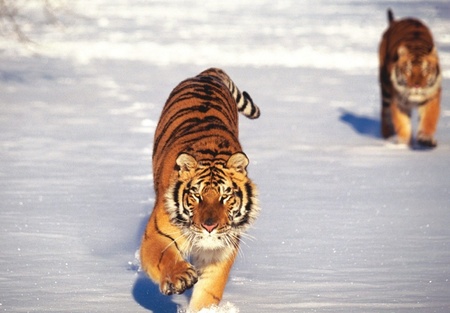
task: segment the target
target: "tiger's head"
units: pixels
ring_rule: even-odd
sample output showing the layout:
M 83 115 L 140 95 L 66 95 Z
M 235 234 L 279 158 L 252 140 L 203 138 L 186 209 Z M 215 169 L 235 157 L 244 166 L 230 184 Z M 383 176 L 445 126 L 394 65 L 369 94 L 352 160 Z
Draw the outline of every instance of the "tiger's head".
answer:
M 434 95 L 439 90 L 442 78 L 439 69 L 439 64 L 436 47 L 429 51 L 425 54 L 421 53 L 415 53 L 409 50 L 404 44 L 398 48 L 396 60 L 391 70 L 391 80 L 396 91 L 401 99 L 400 103 L 408 102 L 409 104 L 418 105 L 424 102 Z
M 166 194 L 166 209 L 170 216 L 171 222 L 179 227 L 187 239 L 188 251 L 197 252 L 207 250 L 235 250 L 238 246 L 240 238 L 255 219 L 259 211 L 256 195 L 256 188 L 247 176 L 246 168 L 249 162 L 245 154 L 239 152 L 232 155 L 226 162 L 220 161 L 198 161 L 192 156 L 186 153 L 181 153 L 176 161 L 178 171 L 172 180 L 171 185 Z

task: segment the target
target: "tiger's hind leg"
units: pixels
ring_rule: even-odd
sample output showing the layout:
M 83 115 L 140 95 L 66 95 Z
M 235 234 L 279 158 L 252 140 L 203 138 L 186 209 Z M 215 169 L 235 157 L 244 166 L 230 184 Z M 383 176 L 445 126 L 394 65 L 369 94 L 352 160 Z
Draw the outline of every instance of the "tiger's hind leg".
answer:
M 433 137 L 436 130 L 440 113 L 440 89 L 437 94 L 425 104 L 418 108 L 420 118 L 418 131 L 417 136 L 417 141 L 419 145 L 426 147 L 437 147 L 437 142 Z
M 398 105 L 398 103 L 395 99 L 391 104 L 390 108 L 390 112 L 394 129 L 397 136 L 398 143 L 409 145 L 411 144 L 411 133 L 412 135 L 410 116 L 410 110 L 402 110 Z

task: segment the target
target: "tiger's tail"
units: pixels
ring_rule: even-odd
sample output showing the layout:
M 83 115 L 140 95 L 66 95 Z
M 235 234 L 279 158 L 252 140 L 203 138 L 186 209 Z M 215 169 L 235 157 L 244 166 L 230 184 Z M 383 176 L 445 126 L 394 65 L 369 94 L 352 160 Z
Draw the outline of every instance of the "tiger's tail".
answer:
M 228 80 L 228 87 L 234 98 L 238 107 L 238 111 L 243 113 L 247 117 L 251 119 L 257 119 L 260 115 L 260 111 L 258 106 L 254 104 L 252 99 L 249 94 L 245 91 L 241 92 L 230 78 Z
M 238 111 L 242 113 L 247 117 L 251 119 L 257 119 L 260 115 L 260 111 L 259 107 L 255 104 L 249 94 L 245 91 L 241 92 L 232 80 L 223 70 L 216 68 L 212 68 L 207 70 L 202 73 L 212 74 L 220 79 L 227 86 L 233 97 L 237 105 Z
M 394 20 L 394 15 L 391 9 L 389 8 L 387 12 L 389 25 L 391 25 Z

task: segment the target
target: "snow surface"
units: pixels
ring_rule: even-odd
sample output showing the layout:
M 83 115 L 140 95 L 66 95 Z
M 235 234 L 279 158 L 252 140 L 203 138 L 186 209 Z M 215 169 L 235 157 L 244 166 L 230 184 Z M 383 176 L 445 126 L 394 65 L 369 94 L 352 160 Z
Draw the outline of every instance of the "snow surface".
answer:
M 263 111 L 260 119 L 253 121 L 241 118 L 241 141 L 250 160 L 249 173 L 260 188 L 261 216 L 245 241 L 230 277 L 222 304 L 212 312 L 379 312 L 450 312 L 450 82 L 443 81 L 442 114 L 437 135 L 439 146 L 433 150 L 414 150 L 383 141 L 379 135 L 379 89 L 377 81 L 377 45 L 387 24 L 386 7 L 392 7 L 397 17 L 418 16 L 433 29 L 445 77 L 450 77 L 450 5 L 448 1 L 333 1 L 325 0 L 241 1 L 141 1 L 98 0 L 71 2 L 57 29 L 51 25 L 27 30 L 36 45 L 23 45 L 4 38 L 0 42 L 0 312 L 181 312 L 186 310 L 189 294 L 166 298 L 139 269 L 134 256 L 154 201 L 151 167 L 152 135 L 164 101 L 177 83 L 211 66 L 223 67 L 242 90 L 247 90 Z

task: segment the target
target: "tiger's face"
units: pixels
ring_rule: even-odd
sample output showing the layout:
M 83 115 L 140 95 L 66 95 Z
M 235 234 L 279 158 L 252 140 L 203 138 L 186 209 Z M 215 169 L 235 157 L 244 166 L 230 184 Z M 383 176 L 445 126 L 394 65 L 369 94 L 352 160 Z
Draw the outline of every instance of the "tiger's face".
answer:
M 187 239 L 187 250 L 192 252 L 207 250 L 234 250 L 238 245 L 240 237 L 256 217 L 259 210 L 257 206 L 255 187 L 247 176 L 246 169 L 248 160 L 244 153 L 234 153 L 227 162 L 199 162 L 193 157 L 183 152 L 177 159 L 179 170 L 166 195 L 166 209 L 170 216 L 172 223 L 178 226 Z
M 439 71 L 437 54 L 435 48 L 428 54 L 421 56 L 416 56 L 412 53 L 404 46 L 400 46 L 398 50 L 398 60 L 394 64 L 391 70 L 391 78 L 394 88 L 397 92 L 400 99 L 400 104 L 408 104 L 417 105 L 426 101 L 437 92 L 440 86 L 441 76 Z

